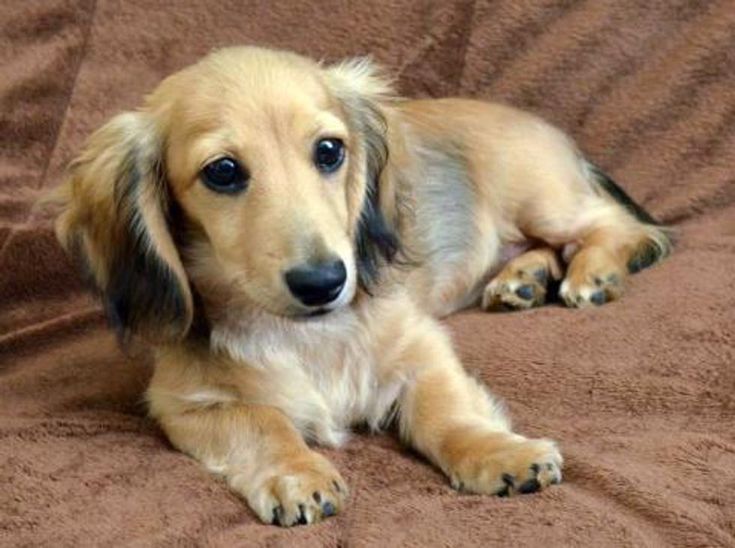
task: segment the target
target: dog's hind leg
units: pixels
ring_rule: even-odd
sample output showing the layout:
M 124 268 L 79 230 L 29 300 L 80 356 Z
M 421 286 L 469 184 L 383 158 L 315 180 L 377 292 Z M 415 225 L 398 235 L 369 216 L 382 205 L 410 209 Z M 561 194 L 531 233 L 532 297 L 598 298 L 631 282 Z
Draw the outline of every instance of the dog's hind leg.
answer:
M 590 163 L 578 158 L 571 158 L 556 169 L 530 174 L 535 176 L 515 185 L 513 190 L 523 204 L 516 217 L 517 226 L 528 239 L 543 242 L 560 252 L 567 266 L 565 276 L 559 288 L 559 297 L 569 307 L 582 307 L 600 305 L 619 298 L 623 293 L 625 281 L 629 274 L 655 264 L 669 253 L 671 244 L 667 229 L 661 226 L 604 173 Z M 498 289 L 492 287 L 486 295 L 485 306 L 503 302 L 497 295 Z M 516 299 L 511 303 L 517 309 L 522 302 Z M 508 290 L 514 291 L 525 284 L 517 284 Z M 512 263 L 500 274 L 507 273 Z M 534 293 L 532 303 L 539 300 Z M 524 295 L 528 290 L 524 287 L 521 291 Z
M 603 226 L 593 230 L 582 238 L 570 260 L 566 275 L 560 287 L 559 295 L 568 307 L 584 307 L 602 304 L 617 299 L 622 295 L 625 281 L 628 275 L 656 262 L 661 255 L 663 247 L 668 245 L 668 240 L 662 241 L 663 233 L 658 233 L 655 227 L 643 225 L 632 226 Z
M 601 304 L 619 298 L 623 290 L 623 283 L 629 273 L 634 273 L 658 262 L 669 254 L 672 244 L 668 231 L 657 223 L 647 212 L 637 204 L 608 176 L 589 162 L 586 166 L 587 178 L 600 196 L 606 198 L 607 206 L 597 206 L 598 213 L 586 232 L 566 249 L 569 263 L 565 278 L 560 287 L 559 295 L 568 307 L 582 307 Z

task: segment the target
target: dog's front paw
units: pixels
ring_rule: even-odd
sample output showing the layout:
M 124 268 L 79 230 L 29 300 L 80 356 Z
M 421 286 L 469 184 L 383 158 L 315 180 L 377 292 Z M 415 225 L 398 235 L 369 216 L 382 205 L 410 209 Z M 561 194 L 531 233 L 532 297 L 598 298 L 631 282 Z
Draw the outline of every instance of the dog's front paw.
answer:
M 309 452 L 306 456 L 292 462 L 274 466 L 274 473 L 258 483 L 254 489 L 247 490 L 247 499 L 250 506 L 264 522 L 287 527 L 313 523 L 334 515 L 344 506 L 348 493 L 345 482 L 334 466 L 325 458 L 315 452 Z
M 447 472 L 453 487 L 461 491 L 502 496 L 532 493 L 561 482 L 562 457 L 555 443 L 545 439 L 527 439 L 517 435 L 508 433 L 495 433 L 475 436 L 456 447 Z

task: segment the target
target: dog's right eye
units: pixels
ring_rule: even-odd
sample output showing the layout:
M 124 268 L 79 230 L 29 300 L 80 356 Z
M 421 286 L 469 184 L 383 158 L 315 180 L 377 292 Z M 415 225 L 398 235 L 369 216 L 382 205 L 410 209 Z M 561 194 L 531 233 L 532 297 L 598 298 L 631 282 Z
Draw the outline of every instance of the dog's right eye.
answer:
M 202 180 L 207 187 L 216 192 L 230 194 L 239 192 L 245 189 L 248 177 L 247 173 L 239 164 L 236 160 L 228 157 L 224 157 L 207 164 L 202 171 Z

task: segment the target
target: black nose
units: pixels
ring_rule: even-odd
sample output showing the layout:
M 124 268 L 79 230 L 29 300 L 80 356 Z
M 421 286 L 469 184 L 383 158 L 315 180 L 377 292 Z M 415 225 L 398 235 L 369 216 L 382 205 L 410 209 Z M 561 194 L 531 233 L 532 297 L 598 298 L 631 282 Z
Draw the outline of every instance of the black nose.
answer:
M 347 275 L 344 263 L 340 260 L 316 264 L 300 266 L 289 270 L 285 273 L 285 280 L 292 294 L 304 304 L 308 306 L 324 305 L 333 301 L 338 297 L 345 283 Z

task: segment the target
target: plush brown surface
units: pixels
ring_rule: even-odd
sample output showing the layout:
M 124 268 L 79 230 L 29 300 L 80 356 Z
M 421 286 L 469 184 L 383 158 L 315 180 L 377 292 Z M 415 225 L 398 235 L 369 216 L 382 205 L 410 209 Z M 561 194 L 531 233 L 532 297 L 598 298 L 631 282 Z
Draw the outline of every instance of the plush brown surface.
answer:
M 168 3 L 151 0 L 4 0 L 0 9 L 0 537 L 0 545 L 291 545 L 467 545 L 505 542 L 521 545 L 637 546 L 662 545 L 734 546 L 735 542 L 735 118 L 735 6 L 731 0 L 702 2 L 687 0 L 522 0 L 341 2 L 199 1 Z M 572 133 L 590 157 L 607 169 L 650 211 L 679 229 L 678 251 L 666 264 L 635 276 L 623 301 L 585 312 L 549 307 L 525 313 L 495 315 L 469 311 L 448 320 L 464 362 L 506 400 L 520 432 L 558 438 L 567 460 L 565 483 L 539 495 L 499 499 L 455 494 L 440 474 L 387 436 L 357 436 L 342 450 L 328 452 L 351 485 L 353 496 L 346 512 L 317 526 L 284 530 L 259 524 L 244 503 L 190 459 L 172 450 L 139 401 L 150 371 L 145 354 L 135 351 L 125 358 L 54 240 L 47 219 L 29 208 L 40 194 L 60 181 L 63 167 L 90 132 L 119 110 L 130 108 L 165 75 L 189 63 L 216 46 L 242 43 L 274 45 L 329 59 L 370 52 L 396 75 L 402 92 L 426 97 L 457 94 L 502 100 L 538 112 Z

